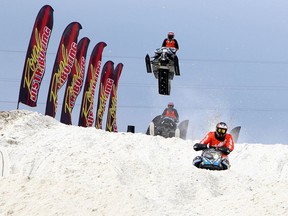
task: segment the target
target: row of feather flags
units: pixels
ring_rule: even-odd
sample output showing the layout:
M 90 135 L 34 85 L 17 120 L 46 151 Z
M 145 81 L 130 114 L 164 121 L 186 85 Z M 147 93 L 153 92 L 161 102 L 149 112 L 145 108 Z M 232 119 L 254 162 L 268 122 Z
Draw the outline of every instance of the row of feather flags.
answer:
M 77 22 L 71 22 L 65 29 L 61 38 L 52 72 L 49 90 L 47 98 L 45 114 L 55 118 L 58 106 L 58 91 L 66 84 L 65 93 L 62 108 L 60 121 L 68 125 L 72 125 L 72 113 L 76 100 L 84 85 L 83 93 L 79 117 L 78 125 L 85 127 L 92 127 L 95 120 L 95 127 L 102 130 L 102 123 L 107 101 L 109 100 L 108 110 L 106 124 L 106 131 L 117 132 L 116 115 L 118 82 L 124 65 L 120 62 L 115 68 L 113 62 L 109 60 L 104 65 L 101 72 L 102 56 L 103 50 L 108 45 L 104 42 L 100 42 L 95 45 L 90 56 L 85 82 L 84 81 L 87 51 L 90 42 L 89 38 L 85 37 L 78 41 L 79 32 L 83 27 Z M 17 110 L 20 102 L 31 107 L 36 107 L 40 86 L 45 73 L 46 63 L 46 53 L 53 26 L 53 7 L 46 5 L 41 8 L 36 18 L 29 44 L 25 60 L 23 73 L 20 88 Z M 100 78 L 98 96 L 98 100 L 95 118 L 93 109 L 94 105 L 95 94 L 98 77 Z

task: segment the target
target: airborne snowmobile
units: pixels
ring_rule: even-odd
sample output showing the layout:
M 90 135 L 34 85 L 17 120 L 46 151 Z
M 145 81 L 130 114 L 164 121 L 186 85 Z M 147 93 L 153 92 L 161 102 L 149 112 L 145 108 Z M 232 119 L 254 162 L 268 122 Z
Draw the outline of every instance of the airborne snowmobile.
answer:
M 148 135 L 152 135 L 154 136 L 159 135 L 165 138 L 178 137 L 184 139 L 186 139 L 187 130 L 188 128 L 189 120 L 186 120 L 182 121 L 178 126 L 177 124 L 174 120 L 168 117 L 164 117 L 161 115 L 159 115 L 155 117 L 149 125 L 149 126 L 146 133 Z
M 158 79 L 158 90 L 159 94 L 164 95 L 170 95 L 171 83 L 171 79 L 172 81 L 174 77 L 174 73 L 177 76 L 181 75 L 180 74 L 178 57 L 177 57 L 175 48 L 169 48 L 163 47 L 155 50 L 155 56 L 151 58 L 148 54 L 146 55 L 145 60 L 146 65 L 147 73 L 152 73 L 152 70 L 153 71 L 155 78 Z

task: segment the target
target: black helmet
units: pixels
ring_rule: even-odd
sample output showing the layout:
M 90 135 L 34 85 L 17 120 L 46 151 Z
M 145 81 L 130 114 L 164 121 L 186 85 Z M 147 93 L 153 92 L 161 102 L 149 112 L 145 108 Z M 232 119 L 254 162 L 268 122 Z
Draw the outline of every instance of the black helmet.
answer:
M 216 126 L 216 132 L 217 136 L 222 137 L 224 137 L 226 135 L 228 128 L 227 124 L 223 122 L 219 122 Z
M 170 39 L 170 40 L 174 38 L 174 32 L 170 31 L 169 33 L 168 31 L 168 39 Z

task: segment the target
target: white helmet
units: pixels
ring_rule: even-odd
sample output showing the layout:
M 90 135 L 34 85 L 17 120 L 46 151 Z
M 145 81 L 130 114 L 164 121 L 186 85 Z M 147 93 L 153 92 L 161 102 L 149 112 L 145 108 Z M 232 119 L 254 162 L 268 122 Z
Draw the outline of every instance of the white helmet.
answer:
M 169 102 L 167 106 L 170 107 L 174 108 L 174 103 L 173 102 Z

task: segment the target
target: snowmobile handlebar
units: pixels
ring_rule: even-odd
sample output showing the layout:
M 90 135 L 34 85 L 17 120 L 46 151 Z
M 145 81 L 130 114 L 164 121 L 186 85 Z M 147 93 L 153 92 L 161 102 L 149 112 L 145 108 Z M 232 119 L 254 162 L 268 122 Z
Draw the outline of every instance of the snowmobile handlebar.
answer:
M 195 151 L 206 150 L 204 149 L 212 148 L 216 149 L 223 153 L 227 155 L 231 153 L 229 152 L 231 152 L 229 148 L 225 147 L 219 147 L 217 148 L 213 146 L 209 146 L 204 144 L 199 143 L 195 143 L 193 147 Z
M 162 48 L 157 48 L 154 52 L 159 54 L 163 52 L 165 50 L 171 53 L 171 54 L 175 54 L 177 51 L 177 49 L 173 47 L 160 47 Z
M 174 121 L 172 122 L 178 123 L 179 121 L 179 120 L 168 116 L 162 115 L 161 114 L 161 119 L 168 119 Z
M 213 148 L 227 155 L 230 154 L 230 149 L 226 147 L 219 147 L 211 146 L 208 148 Z
M 225 147 L 219 147 L 218 150 L 227 155 L 231 153 L 229 152 L 231 152 L 229 148 Z
M 208 148 L 208 146 L 204 144 L 199 143 L 195 143 L 197 144 L 194 144 L 193 148 L 196 152 L 197 151 L 203 150 Z

